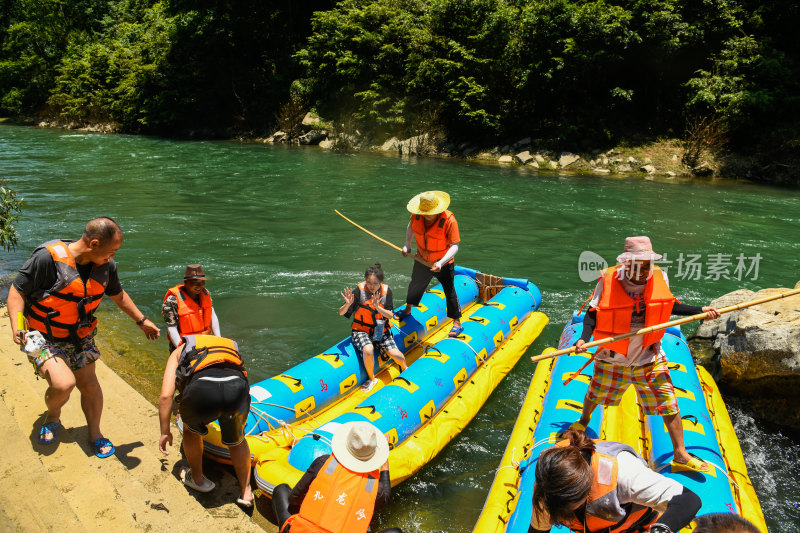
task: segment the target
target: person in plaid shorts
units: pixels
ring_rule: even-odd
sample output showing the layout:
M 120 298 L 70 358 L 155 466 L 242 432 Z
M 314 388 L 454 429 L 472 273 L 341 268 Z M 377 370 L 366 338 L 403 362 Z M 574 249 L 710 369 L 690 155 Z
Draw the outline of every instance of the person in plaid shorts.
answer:
M 402 370 L 408 368 L 404 356 L 397 347 L 392 334 L 389 321 L 392 317 L 393 301 L 391 289 L 383 283 L 384 274 L 379 263 L 365 270 L 365 279 L 355 289 L 345 288 L 341 295 L 345 301 L 339 309 L 339 314 L 348 318 L 353 317 L 351 336 L 354 347 L 361 353 L 368 379 L 361 387 L 364 392 L 369 392 L 377 383 L 374 373 L 374 347 L 376 343 L 383 353 L 395 360 Z
M 598 405 L 617 406 L 628 387 L 633 385 L 645 414 L 662 417 L 673 444 L 674 452 L 673 468 L 684 468 L 700 472 L 708 472 L 709 465 L 688 453 L 684 445 L 682 420 L 665 356 L 661 348 L 664 329 L 607 344 L 598 348 L 595 355 L 594 374 L 584 400 L 581 418 L 570 427 L 583 430 L 589 425 L 592 413 Z M 634 331 L 668 321 L 671 315 L 690 315 L 706 313 L 708 319 L 720 317 L 718 311 L 712 306 L 701 307 L 682 304 L 676 300 L 670 291 L 666 274 L 651 263 L 663 257 L 653 252 L 649 237 L 644 236 L 626 238 L 624 251 L 617 259 L 618 265 L 604 271 L 589 301 L 590 306 L 584 318 L 582 336 L 575 344 L 577 354 L 586 351 L 584 344 L 593 336 L 600 339 Z

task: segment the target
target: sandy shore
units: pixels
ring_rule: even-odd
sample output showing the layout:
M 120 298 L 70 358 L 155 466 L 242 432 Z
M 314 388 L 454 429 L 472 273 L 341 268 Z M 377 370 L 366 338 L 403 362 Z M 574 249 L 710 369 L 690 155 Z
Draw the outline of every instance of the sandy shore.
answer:
M 36 378 L 26 357 L 12 341 L 6 307 L 0 307 L 0 430 L 5 437 L 5 453 L 0 455 L 3 489 L 0 493 L 0 531 L 184 531 L 219 530 L 249 532 L 278 531 L 270 521 L 269 498 L 258 496 L 256 509 L 244 512 L 234 503 L 238 493 L 238 486 L 231 467 L 205 460 L 206 475 L 218 485 L 210 494 L 199 494 L 184 487 L 177 478 L 186 463 L 180 451 L 181 438 L 178 429 L 173 427 L 174 445 L 168 457 L 158 451 L 159 426 L 156 408 L 101 361 L 97 361 L 97 375 L 104 392 L 104 408 L 101 429 L 117 448 L 116 456 L 106 459 L 95 458 L 89 445 L 85 418 L 80 407 L 80 394 L 76 389 L 62 413 L 62 425 L 57 444 L 46 446 L 37 443 L 38 430 L 44 418 L 46 381 Z

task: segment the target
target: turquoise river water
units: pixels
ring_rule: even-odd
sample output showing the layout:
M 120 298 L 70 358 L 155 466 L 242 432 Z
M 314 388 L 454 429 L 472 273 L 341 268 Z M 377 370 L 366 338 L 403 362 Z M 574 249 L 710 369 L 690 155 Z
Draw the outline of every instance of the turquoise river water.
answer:
M 277 374 L 334 344 L 349 333 L 349 323 L 337 315 L 342 289 L 361 280 L 365 267 L 381 261 L 398 304 L 403 302 L 412 264 L 395 251 L 353 228 L 333 213 L 336 208 L 384 238 L 402 245 L 408 216 L 404 206 L 413 195 L 429 188 L 449 191 L 463 241 L 456 262 L 489 273 L 530 279 L 539 286 L 550 323 L 528 352 L 531 356 L 554 344 L 570 314 L 589 295 L 594 283 L 581 280 L 578 257 L 586 250 L 613 262 L 626 236 L 648 234 L 658 252 L 665 253 L 674 292 L 684 302 L 698 305 L 737 288 L 792 287 L 798 280 L 800 192 L 759 186 L 740 181 L 651 180 L 533 172 L 518 168 L 429 159 L 406 159 L 372 154 L 344 155 L 317 150 L 232 142 L 208 142 L 85 133 L 0 125 L 0 178 L 25 199 L 18 249 L 0 257 L 0 273 L 15 272 L 37 244 L 55 237 L 77 238 L 88 219 L 101 215 L 114 217 L 124 229 L 124 244 L 116 256 L 124 288 L 145 313 L 161 325 L 160 306 L 166 289 L 181 281 L 185 264 L 198 262 L 204 265 L 223 334 L 240 342 L 253 383 Z M 379 522 L 413 531 L 470 532 L 479 514 L 535 367 L 524 356 L 467 428 L 418 474 L 394 490 L 389 508 L 381 513 Z M 800 531 L 800 441 L 757 418 L 734 397 L 728 404 L 771 532 Z M 158 342 L 147 342 L 132 322 L 107 301 L 102 307 L 100 336 L 122 355 L 114 366 L 154 402 L 167 350 L 165 335 Z

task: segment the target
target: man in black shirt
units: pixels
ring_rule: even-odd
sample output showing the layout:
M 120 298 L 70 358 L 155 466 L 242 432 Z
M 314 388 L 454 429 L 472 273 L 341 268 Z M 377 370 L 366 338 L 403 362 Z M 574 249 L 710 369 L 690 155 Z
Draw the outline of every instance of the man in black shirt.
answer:
M 24 325 L 17 322 L 18 313 L 23 311 L 30 329 L 40 332 L 46 342 L 40 351 L 30 355 L 37 373 L 46 379 L 49 386 L 45 395 L 47 414 L 39 433 L 39 442 L 46 445 L 55 442 L 60 426 L 60 413 L 75 386 L 81 393 L 81 404 L 86 418 L 90 441 L 98 458 L 114 454 L 114 445 L 103 436 L 99 426 L 103 407 L 103 395 L 92 363 L 101 356 L 94 342 L 97 323 L 94 313 L 104 294 L 108 294 L 114 303 L 136 322 L 147 338 L 153 340 L 159 338 L 160 330 L 144 316 L 121 286 L 113 258 L 123 241 L 122 231 L 115 221 L 105 216 L 89 221 L 79 241 L 54 240 L 37 247 L 20 270 L 9 290 L 8 307 L 14 343 L 25 345 Z

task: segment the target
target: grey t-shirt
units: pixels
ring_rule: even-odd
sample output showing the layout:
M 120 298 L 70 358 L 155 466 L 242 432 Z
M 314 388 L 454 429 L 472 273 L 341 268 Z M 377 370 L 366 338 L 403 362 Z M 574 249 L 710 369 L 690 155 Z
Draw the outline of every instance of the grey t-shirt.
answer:
M 49 251 L 44 247 L 35 251 L 19 271 L 13 282 L 14 287 L 25 296 L 26 300 L 30 300 L 31 296 L 38 292 L 50 290 L 57 283 L 57 273 L 55 263 Z M 112 258 L 109 262 L 109 280 L 104 293 L 112 297 L 123 291 L 119 279 L 116 264 Z M 84 265 L 76 264 L 77 270 L 84 283 L 89 278 L 93 264 L 89 263 Z

